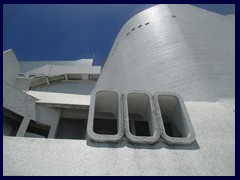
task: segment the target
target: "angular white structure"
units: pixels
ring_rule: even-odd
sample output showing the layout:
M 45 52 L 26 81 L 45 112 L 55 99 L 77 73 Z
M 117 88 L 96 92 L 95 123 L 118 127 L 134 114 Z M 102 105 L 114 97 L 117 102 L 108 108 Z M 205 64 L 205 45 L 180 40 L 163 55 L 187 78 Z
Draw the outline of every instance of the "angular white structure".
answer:
M 3 53 L 4 69 L 3 90 L 3 133 L 3 169 L 4 175 L 235 175 L 235 15 L 224 16 L 188 5 L 158 5 L 137 14 L 124 24 L 118 35 L 103 67 L 92 66 L 92 59 L 61 62 L 18 62 L 12 50 Z

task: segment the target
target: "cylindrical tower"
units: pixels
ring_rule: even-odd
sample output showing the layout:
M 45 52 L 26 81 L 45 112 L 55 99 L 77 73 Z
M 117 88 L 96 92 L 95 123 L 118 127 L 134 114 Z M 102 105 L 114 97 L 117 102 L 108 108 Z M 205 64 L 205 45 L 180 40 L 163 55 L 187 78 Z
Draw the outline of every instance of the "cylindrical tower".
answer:
M 159 91 L 166 91 L 180 94 L 185 100 L 202 101 L 214 101 L 221 98 L 234 98 L 235 90 L 235 70 L 234 65 L 235 39 L 234 41 L 235 33 L 234 18 L 214 13 L 188 5 L 157 5 L 138 14 L 133 17 L 122 27 L 115 41 L 106 61 L 95 89 L 108 88 L 124 92 L 131 90 L 142 90 L 147 91 L 153 94 Z

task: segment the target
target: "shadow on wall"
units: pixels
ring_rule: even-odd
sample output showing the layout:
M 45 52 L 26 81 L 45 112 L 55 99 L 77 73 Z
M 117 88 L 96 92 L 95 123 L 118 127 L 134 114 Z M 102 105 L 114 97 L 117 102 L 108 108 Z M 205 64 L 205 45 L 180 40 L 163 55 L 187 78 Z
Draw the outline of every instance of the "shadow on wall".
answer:
M 98 143 L 91 140 L 87 140 L 86 143 L 89 146 L 97 148 L 120 148 L 127 147 L 135 149 L 147 149 L 156 150 L 164 148 L 171 150 L 196 150 L 200 149 L 200 148 L 196 140 L 192 143 L 186 146 L 182 145 L 168 145 L 163 142 L 160 142 L 152 145 L 146 144 L 135 144 L 131 143 L 126 140 L 121 140 L 120 142 L 116 143 Z

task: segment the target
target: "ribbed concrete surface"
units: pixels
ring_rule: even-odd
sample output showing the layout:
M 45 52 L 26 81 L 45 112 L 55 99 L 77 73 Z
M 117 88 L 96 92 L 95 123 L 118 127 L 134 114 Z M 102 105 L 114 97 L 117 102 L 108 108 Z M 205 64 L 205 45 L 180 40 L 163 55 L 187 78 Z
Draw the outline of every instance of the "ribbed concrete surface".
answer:
M 124 92 L 130 90 L 145 90 L 155 94 L 158 91 L 168 91 L 180 94 L 184 100 L 203 101 L 214 101 L 223 97 L 234 98 L 235 94 L 235 15 L 225 16 L 214 13 L 188 5 L 158 5 L 142 12 L 132 18 L 123 26 L 118 35 L 111 50 L 97 84 L 96 89 L 104 87 L 112 88 Z M 149 25 L 144 24 L 149 22 Z

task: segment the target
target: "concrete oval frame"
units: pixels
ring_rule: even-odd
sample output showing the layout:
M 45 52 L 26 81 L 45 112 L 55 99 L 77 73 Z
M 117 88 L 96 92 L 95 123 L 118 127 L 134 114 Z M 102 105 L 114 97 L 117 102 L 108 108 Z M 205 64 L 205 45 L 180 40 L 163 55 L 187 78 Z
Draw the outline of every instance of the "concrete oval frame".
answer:
M 185 145 L 191 144 L 195 139 L 195 132 L 191 122 L 185 105 L 183 100 L 181 96 L 175 93 L 167 92 L 157 92 L 154 96 L 154 101 L 156 109 L 157 117 L 158 120 L 160 125 L 160 128 L 163 133 L 162 137 L 166 142 L 166 143 L 170 144 Z M 177 99 L 178 103 L 177 106 L 179 106 L 181 112 L 181 116 L 183 123 L 184 128 L 188 130 L 187 135 L 184 137 L 175 137 L 169 136 L 166 132 L 164 125 L 161 109 L 160 105 L 159 104 L 159 96 L 171 96 Z
M 130 91 L 123 95 L 124 103 L 124 118 L 125 130 L 125 134 L 128 140 L 133 143 L 148 144 L 153 144 L 157 142 L 159 140 L 162 133 L 161 132 L 159 124 L 156 118 L 155 108 L 152 100 L 152 96 L 150 93 L 143 91 Z M 152 135 L 150 136 L 139 136 L 133 135 L 130 131 L 129 119 L 128 102 L 128 95 L 131 94 L 139 94 L 147 96 L 149 101 L 149 105 L 151 117 L 152 129 Z M 150 130 L 150 127 L 149 128 Z
M 123 136 L 124 134 L 124 124 L 122 114 L 121 98 L 121 94 L 114 90 L 102 89 L 95 92 L 95 93 L 91 95 L 91 103 L 90 103 L 88 119 L 87 126 L 87 134 L 91 140 L 95 141 L 96 142 L 119 142 Z M 94 132 L 94 119 L 95 111 L 96 97 L 98 93 L 102 93 L 100 92 L 111 93 L 116 93 L 118 98 L 117 107 L 118 105 L 117 112 L 118 110 L 117 114 L 118 114 L 116 118 L 117 118 L 117 134 L 112 135 L 104 134 L 99 134 Z

